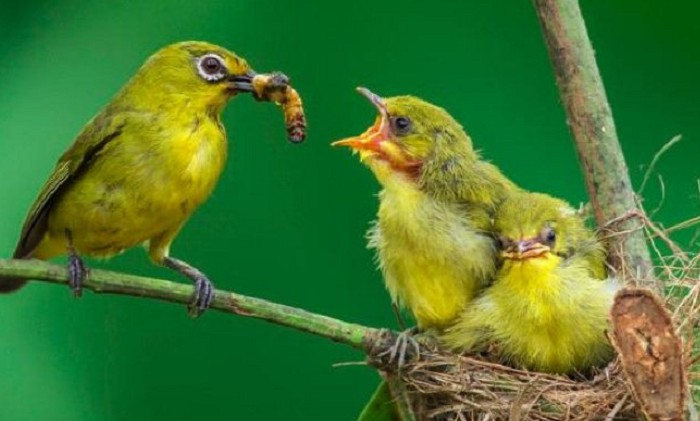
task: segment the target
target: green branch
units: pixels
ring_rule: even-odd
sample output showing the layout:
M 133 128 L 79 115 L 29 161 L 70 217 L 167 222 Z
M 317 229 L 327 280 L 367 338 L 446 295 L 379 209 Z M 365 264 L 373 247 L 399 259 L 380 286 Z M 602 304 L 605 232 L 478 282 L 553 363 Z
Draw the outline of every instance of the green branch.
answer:
M 555 72 L 560 95 L 566 111 L 569 126 L 573 135 L 582 167 L 588 192 L 599 227 L 607 227 L 610 221 L 620 220 L 611 227 L 616 232 L 608 238 L 609 260 L 620 276 L 646 286 L 661 290 L 651 271 L 651 260 L 639 219 L 619 218 L 638 207 L 625 160 L 618 139 L 614 123 L 594 54 L 577 0 L 533 0 Z M 624 231 L 627 235 L 613 235 Z
M 371 328 L 312 313 L 304 310 L 230 292 L 217 290 L 211 309 L 243 316 L 259 318 L 270 322 L 331 339 L 368 353 L 385 342 L 392 333 L 386 330 Z M 137 276 L 100 270 L 90 270 L 89 277 L 84 284 L 84 288 L 100 293 L 126 295 L 156 299 L 169 302 L 186 304 L 190 302 L 193 291 L 193 286 L 165 280 Z M 65 267 L 37 260 L 0 260 L 0 276 L 17 277 L 67 285 L 68 274 Z
M 377 357 L 395 343 L 396 333 L 386 329 L 379 329 L 346 322 L 300 309 L 226 291 L 217 290 L 210 309 L 247 317 L 259 318 L 273 323 L 327 338 L 360 350 L 370 357 L 370 363 L 380 368 L 385 364 L 391 365 L 391 361 L 385 361 Z M 190 302 L 194 291 L 191 285 L 169 281 L 101 270 L 91 269 L 83 287 L 96 293 L 102 293 L 143 297 L 176 303 L 186 304 Z M 56 284 L 68 285 L 68 271 L 65 267 L 38 260 L 8 260 L 0 259 L 0 277 L 15 277 L 38 280 Z M 409 421 L 414 419 L 409 406 L 407 396 L 403 396 L 401 419 Z

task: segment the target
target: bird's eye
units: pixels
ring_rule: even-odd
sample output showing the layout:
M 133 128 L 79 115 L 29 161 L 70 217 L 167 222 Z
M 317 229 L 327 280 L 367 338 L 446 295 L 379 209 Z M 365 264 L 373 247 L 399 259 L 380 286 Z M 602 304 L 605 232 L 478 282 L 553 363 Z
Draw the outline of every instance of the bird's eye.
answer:
M 496 247 L 499 250 L 504 250 L 507 246 L 509 242 L 507 238 L 504 236 L 500 235 L 496 235 L 494 239 L 495 239 Z
M 556 234 L 553 228 L 549 227 L 546 227 L 543 231 L 541 236 L 545 243 L 552 247 L 556 241 Z
M 401 135 L 405 135 L 410 131 L 412 123 L 410 118 L 403 116 L 399 116 L 393 119 L 393 124 L 396 134 Z
M 208 54 L 199 58 L 197 65 L 198 71 L 201 77 L 208 81 L 217 81 L 223 79 L 226 75 L 226 69 L 222 58 L 214 54 Z
M 209 74 L 214 74 L 220 71 L 222 66 L 220 61 L 216 58 L 211 56 L 205 58 L 202 62 L 202 69 Z

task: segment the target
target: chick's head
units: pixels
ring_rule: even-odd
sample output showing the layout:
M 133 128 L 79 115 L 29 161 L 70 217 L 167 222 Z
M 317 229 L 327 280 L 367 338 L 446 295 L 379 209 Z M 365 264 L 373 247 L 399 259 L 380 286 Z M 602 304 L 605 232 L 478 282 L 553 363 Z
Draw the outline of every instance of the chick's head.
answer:
M 383 98 L 363 87 L 357 90 L 372 103 L 379 113 L 373 125 L 360 135 L 334 142 L 334 146 L 347 146 L 360 154 L 360 159 L 373 170 L 381 183 L 390 174 L 399 174 L 413 180 L 419 180 L 426 168 L 433 168 L 436 162 L 447 162 L 462 155 L 474 156 L 471 141 L 457 121 L 443 109 L 414 96 L 405 95 Z
M 501 253 L 502 258 L 513 261 L 523 261 L 540 258 L 550 259 L 554 257 L 558 261 L 572 257 L 577 253 L 599 255 L 602 249 L 593 232 L 587 228 L 583 219 L 570 205 L 563 201 L 544 194 L 525 192 L 514 192 L 499 207 L 494 217 L 494 231 Z

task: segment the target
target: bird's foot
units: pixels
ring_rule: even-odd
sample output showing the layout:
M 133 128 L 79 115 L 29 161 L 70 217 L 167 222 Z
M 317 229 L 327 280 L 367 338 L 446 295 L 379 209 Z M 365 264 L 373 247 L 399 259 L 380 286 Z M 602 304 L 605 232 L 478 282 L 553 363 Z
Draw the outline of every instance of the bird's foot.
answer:
M 189 314 L 193 317 L 197 317 L 210 307 L 211 304 L 214 297 L 214 287 L 212 282 L 205 276 L 202 273 L 199 277 L 193 278 L 194 286 L 194 291 L 192 299 L 188 307 Z
M 213 284 L 202 272 L 183 261 L 167 256 L 164 260 L 164 264 L 168 267 L 177 271 L 191 279 L 194 284 L 194 291 L 191 301 L 188 305 L 188 311 L 191 316 L 196 318 L 209 308 L 214 298 L 215 293 Z
M 417 328 L 410 328 L 399 333 L 392 345 L 384 351 L 376 355 L 381 358 L 387 358 L 387 364 L 391 366 L 395 364 L 396 368 L 400 370 L 404 366 L 407 361 L 417 360 L 420 359 L 420 345 L 413 336 L 418 332 Z
M 77 298 L 82 296 L 82 290 L 84 281 L 88 278 L 88 270 L 81 258 L 74 250 L 69 250 L 68 255 L 68 262 L 67 266 L 69 275 L 69 285 L 75 297 Z

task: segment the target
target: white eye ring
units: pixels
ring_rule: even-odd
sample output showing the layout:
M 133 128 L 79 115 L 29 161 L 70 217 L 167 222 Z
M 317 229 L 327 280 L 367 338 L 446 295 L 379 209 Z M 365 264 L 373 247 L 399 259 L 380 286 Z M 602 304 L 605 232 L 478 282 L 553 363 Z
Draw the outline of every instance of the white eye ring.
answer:
M 207 81 L 212 82 L 218 81 L 224 79 L 227 73 L 223 58 L 215 54 L 210 53 L 202 56 L 197 59 L 197 70 L 200 76 Z

